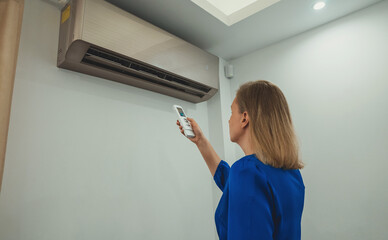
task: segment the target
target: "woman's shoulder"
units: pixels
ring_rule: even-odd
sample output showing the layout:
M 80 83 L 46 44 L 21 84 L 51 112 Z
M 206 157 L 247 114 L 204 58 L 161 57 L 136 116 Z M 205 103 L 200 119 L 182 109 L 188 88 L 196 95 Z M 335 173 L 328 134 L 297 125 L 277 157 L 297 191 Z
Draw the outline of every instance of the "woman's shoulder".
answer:
M 255 169 L 257 174 L 263 175 L 263 179 L 272 184 L 279 185 L 279 182 L 285 182 L 289 183 L 292 182 L 301 187 L 304 188 L 304 183 L 299 169 L 287 169 L 277 168 L 266 164 L 260 161 L 255 154 L 245 156 L 236 162 L 236 167 L 243 168 L 248 168 Z
M 235 162 L 231 167 L 239 168 L 250 167 L 261 167 L 261 168 L 265 167 L 265 164 L 258 159 L 255 154 L 250 154 L 252 155 L 248 155 L 244 156 Z
M 232 164 L 231 169 L 232 172 L 249 172 L 256 175 L 260 175 L 261 177 L 266 178 L 266 172 L 264 168 L 266 167 L 260 165 L 264 164 L 262 163 L 256 158 L 255 154 L 250 154 L 252 155 L 247 155 L 241 158 L 234 163 Z
M 243 157 L 238 160 L 231 166 L 231 170 L 236 171 L 238 171 L 250 169 L 258 174 L 270 177 L 273 176 L 280 175 L 286 175 L 291 174 L 296 175 L 300 175 L 299 170 L 286 170 L 281 168 L 277 168 L 266 164 L 261 161 L 255 154 L 250 154 L 252 155 L 247 155 Z
M 231 165 L 231 168 L 240 168 L 249 167 L 249 159 L 251 159 L 253 154 L 252 155 L 248 155 L 244 156 L 236 161 Z

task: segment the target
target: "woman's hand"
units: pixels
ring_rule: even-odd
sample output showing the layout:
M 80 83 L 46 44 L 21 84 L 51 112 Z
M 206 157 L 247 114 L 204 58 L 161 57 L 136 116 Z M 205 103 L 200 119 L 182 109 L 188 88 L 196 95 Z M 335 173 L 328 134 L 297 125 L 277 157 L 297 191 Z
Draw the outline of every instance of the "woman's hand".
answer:
M 204 136 L 199 126 L 195 120 L 187 117 L 187 119 L 190 123 L 192 127 L 193 131 L 195 135 L 195 137 L 193 138 L 188 138 L 189 140 L 198 145 L 198 143 L 204 139 Z M 181 126 L 179 120 L 177 120 L 176 124 L 178 125 L 181 132 L 185 137 L 183 127 Z

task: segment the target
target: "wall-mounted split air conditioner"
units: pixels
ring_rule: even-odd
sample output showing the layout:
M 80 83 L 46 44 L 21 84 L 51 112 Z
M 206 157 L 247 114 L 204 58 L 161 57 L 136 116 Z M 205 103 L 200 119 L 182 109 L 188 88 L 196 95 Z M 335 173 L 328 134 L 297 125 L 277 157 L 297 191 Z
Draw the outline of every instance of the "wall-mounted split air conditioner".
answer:
M 160 93 L 195 103 L 205 101 L 212 97 L 218 90 L 218 58 L 195 46 L 141 19 L 103 0 L 72 0 L 62 10 L 59 40 L 58 59 L 57 63 L 58 67 L 67 69 L 111 80 Z

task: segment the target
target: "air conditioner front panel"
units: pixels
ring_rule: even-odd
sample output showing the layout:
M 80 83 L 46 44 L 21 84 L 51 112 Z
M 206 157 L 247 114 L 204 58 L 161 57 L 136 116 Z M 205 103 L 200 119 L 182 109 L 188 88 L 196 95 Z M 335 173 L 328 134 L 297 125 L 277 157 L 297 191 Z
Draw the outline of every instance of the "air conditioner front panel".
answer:
M 126 12 L 102 0 L 70 0 L 69 4 L 62 11 L 67 8 L 71 9 L 69 17 L 65 22 L 61 20 L 57 63 L 58 67 L 67 69 L 111 80 L 160 93 L 195 103 L 206 101 L 212 97 L 218 90 L 218 58 L 173 35 Z

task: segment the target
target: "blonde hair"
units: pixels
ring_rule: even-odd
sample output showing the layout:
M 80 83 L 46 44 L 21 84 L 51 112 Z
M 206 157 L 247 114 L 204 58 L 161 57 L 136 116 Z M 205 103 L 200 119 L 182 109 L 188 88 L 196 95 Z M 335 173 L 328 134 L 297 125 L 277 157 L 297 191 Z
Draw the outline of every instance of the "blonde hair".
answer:
M 260 80 L 243 84 L 236 93 L 236 100 L 240 113 L 247 112 L 250 120 L 250 131 L 254 150 L 257 157 L 263 162 L 276 168 L 291 169 L 300 169 L 305 166 L 299 158 L 298 148 L 299 148 L 287 102 L 281 90 L 276 85 L 264 80 Z

